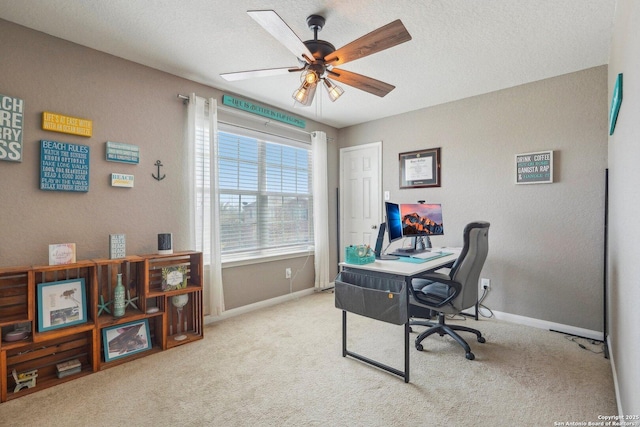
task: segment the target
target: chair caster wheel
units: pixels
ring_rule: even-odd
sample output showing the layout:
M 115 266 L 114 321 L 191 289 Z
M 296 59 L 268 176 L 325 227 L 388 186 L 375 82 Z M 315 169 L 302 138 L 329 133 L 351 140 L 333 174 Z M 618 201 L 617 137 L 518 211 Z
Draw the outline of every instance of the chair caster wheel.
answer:
M 409 325 L 409 329 L 408 329 L 411 334 L 413 331 L 412 327 L 410 326 Z
M 484 337 L 478 337 L 477 340 L 480 343 L 485 343 L 486 341 Z
M 416 344 L 416 346 L 415 346 L 418 351 L 423 351 L 423 345 L 421 344 Z
M 474 354 L 470 352 L 466 353 L 466 358 L 469 360 L 474 360 L 475 358 Z

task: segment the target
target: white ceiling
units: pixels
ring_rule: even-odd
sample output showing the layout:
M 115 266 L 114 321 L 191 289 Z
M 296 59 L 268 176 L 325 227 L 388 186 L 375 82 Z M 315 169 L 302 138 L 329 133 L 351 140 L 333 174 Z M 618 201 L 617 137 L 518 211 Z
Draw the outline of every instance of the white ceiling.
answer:
M 339 128 L 572 72 L 608 63 L 615 0 L 281 0 L 274 1 L 236 0 L 0 0 L 0 18 L 101 51 L 273 106 Z M 250 18 L 246 10 L 274 9 L 302 40 L 313 39 L 313 32 L 307 28 L 306 17 L 312 14 L 324 15 L 327 21 L 318 37 L 331 43 L 337 48 L 399 17 L 412 36 L 411 41 L 339 67 L 395 85 L 396 89 L 383 98 L 343 85 L 346 94 L 332 104 L 323 90 L 318 90 L 313 104 L 308 107 L 295 107 L 291 94 L 299 85 L 299 73 L 229 83 L 219 77 L 220 73 L 299 65 L 294 55 Z

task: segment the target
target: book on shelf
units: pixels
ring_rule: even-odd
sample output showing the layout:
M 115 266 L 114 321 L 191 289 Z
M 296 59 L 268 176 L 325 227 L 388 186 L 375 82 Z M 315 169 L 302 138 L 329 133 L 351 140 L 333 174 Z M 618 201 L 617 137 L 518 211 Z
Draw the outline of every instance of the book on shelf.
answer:
M 63 371 L 59 371 L 57 372 L 57 376 L 59 379 L 62 378 L 81 372 L 82 369 L 80 365 L 75 368 Z
M 81 367 L 81 362 L 77 359 L 74 359 L 59 363 L 56 366 L 58 373 L 65 372 L 71 370 L 80 369 Z
M 118 259 L 126 257 L 126 239 L 125 234 L 109 234 L 109 259 Z

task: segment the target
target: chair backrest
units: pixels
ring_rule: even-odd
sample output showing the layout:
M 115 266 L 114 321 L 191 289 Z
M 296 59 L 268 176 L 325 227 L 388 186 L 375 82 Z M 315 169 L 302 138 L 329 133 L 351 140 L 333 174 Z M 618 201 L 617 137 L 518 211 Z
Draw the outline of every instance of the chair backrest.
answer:
M 478 298 L 478 285 L 479 277 L 488 253 L 488 231 L 491 223 L 481 221 L 468 223 L 464 230 L 464 245 L 460 255 L 454 264 L 450 272 L 450 279 L 462 284 L 462 292 L 452 302 L 455 307 L 459 310 L 463 310 L 475 305 Z

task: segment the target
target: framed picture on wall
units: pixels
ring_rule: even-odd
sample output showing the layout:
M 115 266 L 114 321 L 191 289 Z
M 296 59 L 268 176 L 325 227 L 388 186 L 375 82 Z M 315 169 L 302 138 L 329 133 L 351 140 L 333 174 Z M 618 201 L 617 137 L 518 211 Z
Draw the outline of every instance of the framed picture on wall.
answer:
M 403 153 L 399 153 L 400 169 L 400 188 L 441 187 L 441 172 L 440 147 Z

